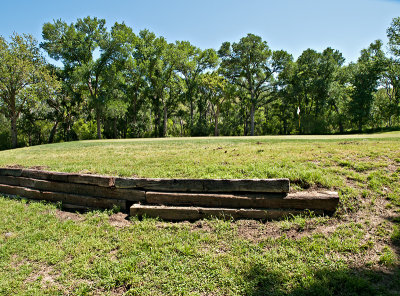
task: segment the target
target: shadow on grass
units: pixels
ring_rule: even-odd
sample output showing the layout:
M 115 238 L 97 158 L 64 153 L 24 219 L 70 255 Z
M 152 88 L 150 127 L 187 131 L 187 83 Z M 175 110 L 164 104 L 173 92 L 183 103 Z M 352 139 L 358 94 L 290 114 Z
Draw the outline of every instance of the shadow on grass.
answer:
M 377 269 L 359 268 L 337 269 L 338 270 L 322 269 L 316 270 L 311 278 L 299 279 L 297 287 L 287 287 L 284 277 L 288 276 L 281 273 L 272 272 L 260 264 L 255 264 L 245 276 L 245 280 L 251 282 L 252 284 L 246 294 L 252 296 L 266 295 L 287 296 L 316 295 L 320 296 L 329 295 L 357 296 L 362 295 L 400 295 L 400 266 L 397 259 L 396 263 L 388 268 Z M 400 258 L 400 217 L 393 217 L 388 220 L 394 223 L 394 230 L 391 236 L 391 245 L 397 254 L 397 258 Z
M 338 270 L 334 271 L 325 269 L 320 270 L 316 272 L 311 280 L 306 284 L 299 284 L 299 287 L 291 288 L 285 288 L 285 283 L 282 279 L 281 275 L 272 273 L 260 266 L 255 266 L 248 275 L 248 279 L 254 282 L 253 288 L 247 291 L 246 295 L 256 296 L 261 295 L 280 295 L 285 296 L 316 295 L 320 296 L 325 295 L 352 295 L 356 296 L 361 295 L 399 295 L 400 291 L 400 271 L 398 266 L 388 273 L 377 271 L 358 269 Z

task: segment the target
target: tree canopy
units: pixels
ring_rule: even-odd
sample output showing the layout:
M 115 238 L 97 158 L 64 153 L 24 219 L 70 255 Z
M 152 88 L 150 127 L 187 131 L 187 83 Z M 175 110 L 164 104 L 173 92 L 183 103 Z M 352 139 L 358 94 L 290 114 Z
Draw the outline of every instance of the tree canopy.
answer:
M 32 36 L 15 34 L 8 39 L 0 36 L 0 139 L 4 139 L 0 148 L 83 139 L 108 138 L 183 136 L 337 133 L 400 127 L 400 18 L 395 18 L 387 30 L 387 48 L 382 40 L 373 41 L 369 47 L 362 50 L 357 61 L 347 63 L 339 50 L 329 47 L 321 51 L 308 48 L 295 58 L 283 49 L 273 50 L 262 37 L 249 33 L 236 42 L 223 42 L 219 49 L 201 49 L 187 41 L 170 41 L 147 30 L 137 32 L 123 23 L 116 23 L 107 28 L 106 20 L 87 16 L 69 24 L 62 20 L 45 23 L 42 30 L 43 42 L 39 45 Z M 44 57 L 44 53 L 62 64 L 61 68 L 48 63 Z

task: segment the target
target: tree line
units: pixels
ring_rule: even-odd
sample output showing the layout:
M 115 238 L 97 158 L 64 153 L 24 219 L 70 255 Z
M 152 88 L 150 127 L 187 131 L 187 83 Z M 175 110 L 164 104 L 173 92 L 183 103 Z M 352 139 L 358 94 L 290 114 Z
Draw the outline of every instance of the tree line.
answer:
M 395 18 L 387 30 L 387 52 L 382 41 L 377 40 L 361 51 L 358 61 L 346 64 L 340 51 L 329 47 L 321 52 L 308 48 L 296 59 L 284 50 L 272 50 L 260 36 L 249 34 L 236 42 L 224 42 L 219 49 L 201 49 L 186 41 L 171 42 L 145 29 L 136 34 L 125 23 L 115 23 L 109 30 L 104 19 L 87 17 L 70 24 L 60 20 L 43 24 L 43 42 L 39 44 L 31 35 L 13 34 L 8 40 L 0 36 L 0 148 L 5 148 L 84 139 L 183 136 L 293 134 L 341 133 L 400 126 L 400 18 Z M 44 53 L 63 65 L 58 67 L 45 60 Z

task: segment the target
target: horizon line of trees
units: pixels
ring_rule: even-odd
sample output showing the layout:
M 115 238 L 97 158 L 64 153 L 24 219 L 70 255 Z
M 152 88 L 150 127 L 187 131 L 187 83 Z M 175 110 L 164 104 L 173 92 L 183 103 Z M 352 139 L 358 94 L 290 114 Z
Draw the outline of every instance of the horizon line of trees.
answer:
M 187 41 L 170 42 L 145 29 L 136 34 L 123 23 L 115 23 L 109 30 L 104 19 L 87 17 L 70 24 L 61 20 L 45 23 L 42 30 L 43 42 L 39 44 L 31 35 L 13 34 L 8 41 L 0 35 L 0 149 L 38 144 L 87 139 L 182 136 L 296 134 L 342 133 L 369 128 L 400 127 L 400 17 L 394 19 L 387 30 L 388 52 L 384 51 L 382 41 L 376 40 L 367 48 L 362 50 L 357 61 L 346 65 L 343 55 L 337 50 L 329 47 L 321 52 L 308 48 L 295 60 L 291 54 L 283 50 L 272 50 L 260 36 L 248 34 L 237 42 L 224 42 L 218 50 L 198 48 Z M 64 66 L 58 67 L 47 62 L 43 55 L 43 51 Z

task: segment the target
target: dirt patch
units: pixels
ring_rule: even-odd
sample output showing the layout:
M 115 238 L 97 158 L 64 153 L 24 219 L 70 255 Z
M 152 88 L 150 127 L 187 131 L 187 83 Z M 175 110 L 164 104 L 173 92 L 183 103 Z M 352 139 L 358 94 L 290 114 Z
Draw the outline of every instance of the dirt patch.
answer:
M 249 240 L 254 242 L 258 242 L 268 237 L 275 238 L 279 237 L 282 234 L 277 224 L 273 222 L 262 223 L 258 221 L 250 220 L 238 220 L 236 222 L 237 232 L 238 236 L 244 239 Z
M 131 226 L 132 224 L 128 219 L 128 215 L 123 213 L 117 213 L 115 214 L 114 214 L 109 217 L 109 221 L 110 225 L 111 225 L 118 228 L 122 228 Z
M 55 287 L 61 291 L 63 287 L 60 284 L 56 282 L 56 280 L 59 276 L 59 274 L 53 270 L 53 268 L 47 265 L 40 264 L 38 267 L 36 263 L 32 273 L 25 279 L 24 283 L 32 283 L 37 281 L 40 280 L 41 286 L 44 288 Z
M 127 287 L 122 286 L 122 287 L 115 288 L 109 291 L 102 291 L 94 292 L 96 293 L 92 295 L 105 295 L 103 294 L 114 296 L 115 294 L 115 296 L 119 295 L 123 295 L 128 291 Z
M 29 169 L 36 170 L 48 170 L 51 168 L 47 166 L 32 166 L 30 167 L 29 168 Z
M 190 229 L 193 231 L 200 230 L 207 232 L 211 232 L 213 229 L 208 222 L 203 220 L 200 220 L 195 222 L 190 225 Z
M 360 142 L 356 141 L 342 141 L 344 142 L 339 142 L 338 145 L 348 145 L 352 144 L 356 145 L 360 145 Z
M 132 224 L 128 219 L 128 215 L 120 212 L 115 214 L 114 214 L 109 217 L 109 221 L 110 225 L 115 227 L 118 228 L 122 228 L 131 226 Z M 63 221 L 71 220 L 74 221 L 84 221 L 86 217 L 82 214 L 70 212 L 68 211 L 56 210 L 55 213 L 56 217 Z
M 83 221 L 84 219 L 84 218 L 81 214 L 69 212 L 67 211 L 56 210 L 55 214 L 58 219 L 65 221 L 69 220 L 78 221 Z
M 51 168 L 47 166 L 35 166 L 25 167 L 21 165 L 17 164 L 11 164 L 13 165 L 8 165 L 4 166 L 7 168 L 18 169 L 26 169 L 26 168 L 34 170 L 48 170 Z
M 8 165 L 4 166 L 7 168 L 18 169 L 22 169 L 25 168 L 21 165 L 15 164 L 11 164 L 13 165 Z
M 400 170 L 400 166 L 396 164 L 390 164 L 386 167 L 388 171 L 392 173 L 396 172 Z
M 117 287 L 113 288 L 110 290 L 102 289 L 98 289 L 92 292 L 90 292 L 90 295 L 95 296 L 109 295 L 110 296 L 125 295 L 126 291 L 127 293 L 131 287 L 130 283 L 125 286 Z

